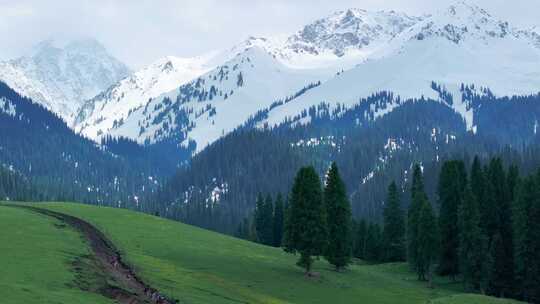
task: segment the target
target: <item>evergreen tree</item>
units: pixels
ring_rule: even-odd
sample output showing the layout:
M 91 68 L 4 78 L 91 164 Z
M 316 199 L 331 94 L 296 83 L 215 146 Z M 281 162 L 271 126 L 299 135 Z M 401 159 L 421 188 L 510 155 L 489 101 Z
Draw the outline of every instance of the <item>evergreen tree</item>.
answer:
M 405 224 L 404 215 L 400 203 L 400 199 L 397 186 L 393 181 L 388 188 L 388 195 L 386 205 L 383 212 L 384 222 L 383 236 L 384 252 L 384 260 L 388 262 L 405 261 Z
M 381 262 L 382 244 L 382 234 L 381 229 L 379 225 L 375 223 L 370 223 L 367 227 L 365 245 L 365 260 L 371 262 Z
M 484 174 L 481 163 L 478 156 L 476 156 L 473 161 L 471 168 L 470 179 L 470 184 L 471 190 L 476 199 L 480 209 L 482 209 L 482 203 L 484 199 L 484 193 L 485 181 Z
M 242 239 L 249 240 L 250 234 L 250 224 L 248 218 L 245 218 L 238 226 L 235 236 Z
M 284 243 L 284 251 L 291 253 L 300 253 L 300 258 L 297 265 L 305 269 L 307 275 L 310 275 L 313 263 L 313 258 L 322 255 L 327 242 L 326 217 L 320 178 L 313 167 L 303 167 L 299 171 L 295 179 L 290 198 L 285 226 Z
M 418 227 L 418 248 L 417 272 L 419 280 L 427 280 L 430 282 L 430 286 L 432 285 L 433 269 L 433 265 L 435 262 L 438 250 L 438 225 L 430 203 L 426 200 L 424 200 L 421 208 Z
M 276 247 L 280 247 L 282 242 L 283 237 L 284 221 L 284 204 L 283 199 L 281 194 L 278 194 L 276 200 L 274 209 L 273 226 L 273 237 L 274 241 L 273 245 Z
M 427 197 L 424 191 L 424 186 L 423 182 L 422 171 L 419 165 L 414 165 L 413 176 L 411 190 L 411 203 L 408 210 L 407 227 L 407 259 L 412 270 L 416 270 L 418 261 L 418 227 L 420 219 L 420 212 L 425 201 L 427 201 Z
M 341 179 L 336 163 L 332 163 L 331 167 L 328 173 L 327 184 L 324 191 L 324 199 L 326 208 L 328 237 L 328 241 L 325 253 L 325 258 L 330 264 L 334 265 L 337 271 L 347 266 L 350 262 L 352 251 L 352 218 L 349 201 L 346 192 L 345 185 Z
M 256 204 L 255 217 L 255 226 L 257 234 L 257 238 L 260 243 L 271 246 L 274 240 L 273 237 L 273 206 L 271 197 L 268 195 L 266 199 L 263 199 L 261 193 L 258 197 Z
M 513 252 L 514 246 L 513 242 L 512 221 L 512 212 L 510 202 L 510 196 L 505 172 L 500 158 L 496 158 L 491 160 L 489 168 L 489 179 L 492 183 L 494 187 L 495 201 L 494 207 L 496 216 L 494 225 L 495 231 L 492 243 L 489 249 L 493 258 L 493 267 L 492 276 L 490 282 L 490 293 L 502 297 L 509 296 L 513 293 L 514 285 L 514 271 Z
M 515 260 L 516 278 L 517 294 L 522 300 L 533 303 L 540 302 L 540 173 L 537 181 L 534 177 L 529 177 L 524 180 L 518 191 L 514 207 L 514 215 L 513 220 L 515 247 Z
M 463 277 L 465 288 L 471 291 L 478 290 L 484 290 L 487 274 L 486 264 L 484 260 L 487 252 L 487 243 L 480 227 L 480 218 L 478 202 L 470 187 L 466 187 L 463 204 L 459 207 L 458 219 L 459 217 L 459 255 L 460 269 Z
M 439 221 L 439 225 L 441 241 L 441 247 L 438 272 L 442 275 L 449 275 L 454 278 L 459 272 L 459 268 L 458 247 L 459 243 L 458 220 L 458 209 L 461 204 L 463 197 L 463 187 L 466 183 L 466 176 L 464 172 L 464 167 L 462 162 L 458 161 L 450 161 L 444 163 L 440 174 L 438 190 L 440 211 Z
M 359 222 L 355 223 L 354 236 L 354 256 L 360 259 L 366 259 L 366 247 L 367 229 L 367 224 L 365 220 L 366 219 L 361 219 Z
M 495 190 L 494 191 L 495 186 L 490 177 L 489 170 L 487 167 L 483 169 L 484 174 L 483 195 L 483 199 L 479 201 L 480 208 L 481 212 L 481 225 L 484 234 L 487 238 L 488 242 L 488 246 L 490 249 L 493 238 L 497 231 L 498 225 L 498 217 L 496 208 L 497 200 Z

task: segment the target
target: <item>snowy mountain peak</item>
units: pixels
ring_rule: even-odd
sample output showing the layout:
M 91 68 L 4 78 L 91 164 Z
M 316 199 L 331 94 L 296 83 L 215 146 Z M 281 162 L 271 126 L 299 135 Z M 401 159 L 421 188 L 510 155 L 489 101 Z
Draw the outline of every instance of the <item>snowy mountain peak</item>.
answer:
M 70 41 L 62 46 L 58 41 L 50 40 L 39 43 L 32 51 L 29 56 L 22 57 L 4 62 L 0 62 L 0 78 L 19 93 L 29 97 L 59 115 L 70 124 L 75 114 L 84 101 L 95 96 L 116 82 L 130 74 L 129 68 L 109 54 L 105 48 L 95 40 L 89 39 Z
M 411 26 L 420 20 L 421 18 L 411 17 L 401 13 L 380 11 L 378 12 L 370 12 L 360 9 L 351 9 L 338 12 L 326 18 L 320 19 L 306 26 L 296 34 L 288 39 L 289 48 L 296 52 L 303 52 L 313 54 L 318 54 L 325 51 L 330 51 L 339 57 L 344 56 L 347 51 L 351 49 L 362 49 L 379 40 L 387 40 Z
M 413 38 L 419 40 L 426 39 L 432 37 L 440 37 L 445 38 L 457 44 L 461 43 L 468 39 L 482 41 L 493 38 L 503 38 L 512 33 L 512 30 L 507 22 L 499 20 L 483 9 L 473 4 L 463 1 L 459 1 L 443 10 L 429 17 L 411 29 L 414 34 Z
M 474 4 L 470 3 L 466 1 L 458 1 L 446 8 L 446 12 L 450 15 L 454 16 L 473 15 L 483 15 L 488 17 L 492 16 L 486 11 L 480 7 Z

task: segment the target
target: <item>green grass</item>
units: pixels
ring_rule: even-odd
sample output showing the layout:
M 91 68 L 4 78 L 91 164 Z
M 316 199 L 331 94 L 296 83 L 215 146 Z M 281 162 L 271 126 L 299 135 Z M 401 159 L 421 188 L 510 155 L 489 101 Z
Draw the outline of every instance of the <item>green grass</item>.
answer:
M 7 304 L 24 304 L 63 303 L 100 304 L 112 303 L 111 301 L 94 293 L 84 292 L 74 286 L 76 279 L 72 264 L 76 259 L 83 260 L 82 256 L 88 255 L 88 248 L 77 232 L 63 226 L 56 220 L 24 210 L 0 205 L 0 303 Z M 91 284 L 91 279 L 87 284 Z
M 486 297 L 480 295 L 466 294 L 457 294 L 459 295 L 454 295 L 447 297 L 434 300 L 429 304 L 460 304 L 464 303 L 471 304 L 517 304 L 522 302 L 505 299 L 501 299 Z
M 95 207 L 76 204 L 50 203 L 39 206 L 80 217 L 92 223 L 110 237 L 123 253 L 127 260 L 146 281 L 184 303 L 308 303 L 312 304 L 325 303 L 438 303 L 501 304 L 510 302 L 502 302 L 486 297 L 462 294 L 460 284 L 437 278 L 435 290 L 427 288 L 425 283 L 416 281 L 415 276 L 407 271 L 406 264 L 364 265 L 354 265 L 345 273 L 335 273 L 328 264 L 322 261 L 316 262 L 315 271 L 320 273 L 320 279 L 307 279 L 295 265 L 296 257 L 286 254 L 282 250 L 259 245 L 179 223 L 125 210 Z

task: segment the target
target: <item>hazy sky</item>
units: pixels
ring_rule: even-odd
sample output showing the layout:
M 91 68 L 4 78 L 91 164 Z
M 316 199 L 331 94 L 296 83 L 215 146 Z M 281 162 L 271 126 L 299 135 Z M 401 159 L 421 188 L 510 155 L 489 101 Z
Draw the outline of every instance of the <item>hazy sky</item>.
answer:
M 447 6 L 455 0 L 287 0 L 122 0 L 115 1 L 95 0 L 0 0 L 0 34 L 1 39 L 0 59 L 18 57 L 38 42 L 50 38 L 70 39 L 78 37 L 92 37 L 100 41 L 118 58 L 135 69 L 166 55 L 191 56 L 214 49 L 233 45 L 249 36 L 264 36 L 294 32 L 307 23 L 341 9 L 352 7 L 374 10 L 394 10 L 419 15 L 432 12 Z M 479 5 L 500 18 L 521 26 L 540 26 L 540 0 L 467 0 Z

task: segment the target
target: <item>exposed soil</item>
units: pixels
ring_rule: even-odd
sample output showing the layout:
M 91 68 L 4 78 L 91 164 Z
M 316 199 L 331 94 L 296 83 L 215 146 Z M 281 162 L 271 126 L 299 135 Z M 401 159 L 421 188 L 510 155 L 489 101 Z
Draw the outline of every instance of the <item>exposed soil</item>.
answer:
M 77 275 L 76 285 L 83 290 L 94 291 L 123 304 L 169 304 L 178 303 L 178 301 L 167 298 L 157 290 L 148 285 L 137 276 L 131 267 L 124 262 L 119 252 L 108 238 L 100 231 L 89 223 L 76 217 L 44 209 L 26 206 L 16 206 L 58 219 L 63 223 L 72 227 L 79 232 L 87 241 L 93 253 L 91 256 L 80 257 L 75 260 L 72 266 Z M 97 290 L 89 290 L 88 286 L 92 286 L 85 281 L 83 272 L 89 261 L 97 266 L 97 277 L 103 278 L 98 285 Z M 57 224 L 57 228 L 62 228 L 61 224 Z

